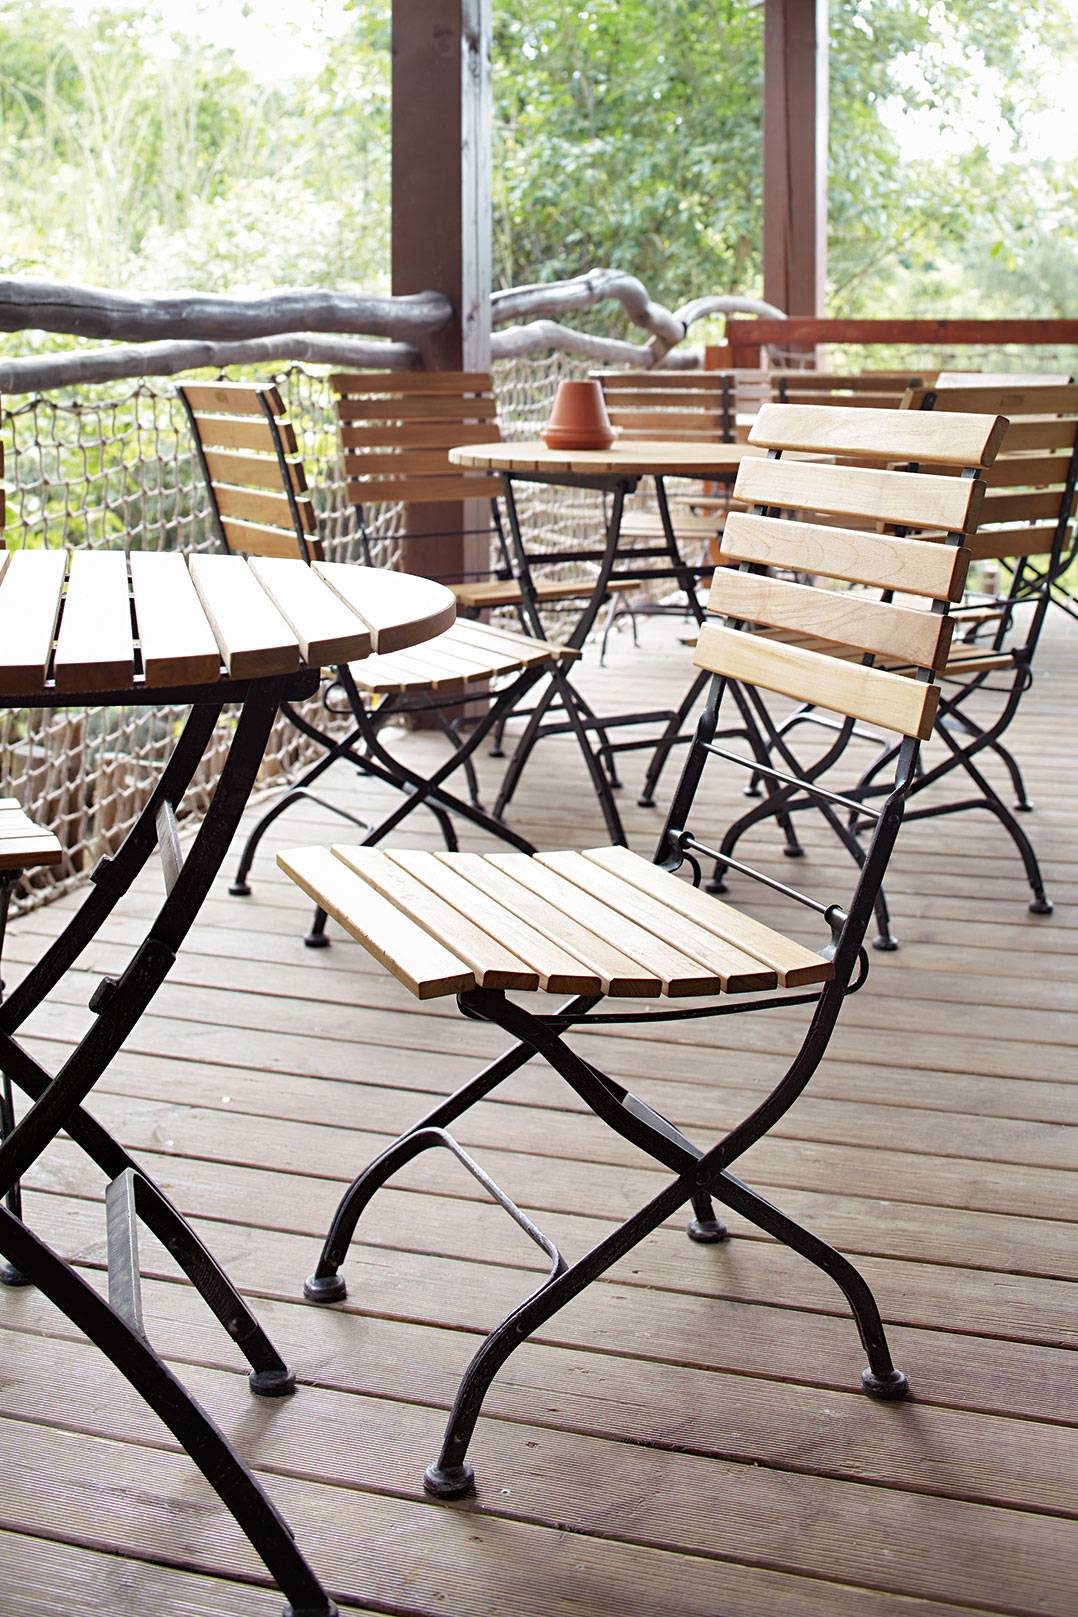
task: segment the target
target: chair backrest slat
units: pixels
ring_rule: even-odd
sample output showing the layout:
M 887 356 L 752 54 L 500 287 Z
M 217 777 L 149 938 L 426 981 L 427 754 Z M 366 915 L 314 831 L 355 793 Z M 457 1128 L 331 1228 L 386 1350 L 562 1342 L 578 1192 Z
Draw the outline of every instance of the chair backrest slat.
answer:
M 181 384 L 178 389 L 196 440 L 222 542 L 230 550 L 261 556 L 291 556 L 311 561 L 322 554 L 317 538 L 317 520 L 299 455 L 296 437 L 278 389 L 270 383 L 222 383 L 218 384 Z
M 720 549 L 724 559 L 824 575 L 830 578 L 954 602 L 961 600 L 968 570 L 969 549 L 873 534 L 867 532 L 736 512 L 728 515 Z
M 938 672 L 946 661 L 952 635 L 946 608 L 960 590 L 969 558 L 960 540 L 982 496 L 978 473 L 992 464 L 1006 425 L 999 417 L 965 418 L 958 421 L 957 435 L 970 453 L 961 476 L 940 476 L 914 468 L 901 472 L 805 460 L 745 459 L 740 466 L 733 497 L 758 507 L 752 514 L 733 513 L 723 536 L 722 556 L 741 561 L 741 571 L 717 570 L 709 606 L 728 621 L 704 623 L 695 653 L 698 667 L 922 740 L 930 733 L 939 704 Z M 907 411 L 878 412 L 868 440 L 863 425 L 873 411 L 782 405 L 765 407 L 754 430 L 754 439 L 780 456 L 785 451 L 819 453 L 824 444 L 841 454 L 867 450 L 889 461 L 910 458 L 911 442 L 926 463 L 947 461 L 956 443 L 955 417 L 922 415 L 911 436 Z M 944 545 L 769 516 L 774 508 L 819 510 L 856 519 L 943 528 L 949 537 Z M 784 581 L 747 570 L 772 565 L 789 566 L 835 579 L 871 584 L 886 592 L 912 583 L 933 609 L 916 609 L 852 592 Z M 857 660 L 858 652 L 909 665 L 920 674 L 891 672 Z M 787 632 L 788 639 L 756 633 L 749 624 Z
M 732 441 L 734 425 L 734 389 L 729 373 L 701 371 L 596 371 L 591 374 L 600 382 L 611 424 L 620 430 L 623 440 L 664 441 L 672 438 L 696 442 Z
M 432 503 L 496 497 L 501 493 L 501 480 L 454 466 L 449 462 L 448 449 L 461 444 L 501 441 L 490 374 L 441 372 L 374 372 L 332 375 L 348 499 L 357 506 L 387 502 Z

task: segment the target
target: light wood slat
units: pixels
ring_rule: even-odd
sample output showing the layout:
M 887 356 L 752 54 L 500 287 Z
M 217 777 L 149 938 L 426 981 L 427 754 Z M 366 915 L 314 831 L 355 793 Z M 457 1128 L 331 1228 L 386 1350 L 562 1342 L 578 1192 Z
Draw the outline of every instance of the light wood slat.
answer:
M 54 655 L 53 670 L 57 690 L 74 692 L 108 690 L 131 685 L 134 673 L 134 652 L 126 555 L 121 551 L 82 551 L 72 552 L 68 582 Z
M 596 972 L 605 993 L 614 997 L 648 997 L 662 993 L 663 975 L 625 947 L 626 937 L 613 942 L 609 928 L 618 919 L 597 903 L 574 906 L 571 914 L 566 914 L 559 889 L 561 880 L 522 853 L 499 856 L 468 856 L 468 878 L 495 900 L 552 941 L 570 949 L 588 968 Z M 694 963 L 687 963 L 690 970 L 696 969 Z
M 492 398 L 484 396 L 461 398 L 456 396 L 416 398 L 341 398 L 336 405 L 340 421 L 409 420 L 455 420 L 470 422 L 493 419 L 496 415 L 496 404 Z
M 601 993 L 601 978 L 566 948 L 551 940 L 511 911 L 492 899 L 469 879 L 467 864 L 460 866 L 454 857 L 416 850 L 391 849 L 388 856 L 524 962 L 539 975 L 540 985 L 547 993 Z
M 1074 441 L 1075 425 L 1073 421 L 1044 418 L 1033 418 L 1022 420 L 1012 420 L 1005 437 L 1003 447 L 1005 453 L 1070 448 Z
M 871 371 L 849 374 L 811 370 L 779 370 L 760 373 L 760 378 L 776 389 L 782 387 L 788 395 L 806 390 L 823 389 L 829 396 L 836 391 L 848 392 L 883 391 L 889 396 L 893 394 L 901 395 L 906 389 L 922 385 L 924 373 L 912 377 L 908 372 Z M 781 402 L 799 402 L 784 398 Z
M 871 600 L 854 590 L 830 590 L 724 569 L 717 572 L 710 592 L 709 609 L 734 619 L 807 632 L 835 642 L 932 669 L 945 660 L 953 632 L 953 621 L 925 609 L 919 610 Z
M 733 497 L 746 503 L 823 513 L 843 517 L 858 517 L 912 527 L 940 528 L 950 532 L 964 532 L 974 523 L 985 493 L 982 483 L 953 477 L 783 460 L 743 459 L 739 467 Z
M 1041 493 L 1004 494 L 988 492 L 980 509 L 978 528 L 990 523 L 1009 521 L 1035 522 L 1040 519 L 1058 517 L 1062 508 L 1063 495 L 1060 490 Z
M 273 526 L 295 533 L 294 521 L 289 500 L 284 492 L 267 492 L 233 487 L 214 482 L 214 493 L 222 518 L 236 519 L 258 525 Z M 317 524 L 309 498 L 301 496 L 295 501 L 301 525 L 307 534 L 314 532 Z M 280 478 L 277 486 L 280 491 Z
M 189 572 L 216 638 L 227 671 L 232 678 L 250 678 L 292 672 L 301 664 L 298 640 L 250 570 L 247 562 L 240 556 L 195 554 L 189 559 Z
M 413 576 L 347 564 L 318 561 L 313 564 L 315 572 L 355 612 L 371 631 L 373 649 L 380 653 L 403 649 L 438 635 L 453 625 L 456 615 L 456 603 L 451 591 L 441 584 Z
M 391 423 L 381 427 L 357 427 L 342 423 L 339 429 L 340 441 L 345 449 L 377 448 L 399 446 L 403 447 L 449 449 L 458 445 L 500 442 L 501 438 L 497 423 L 450 422 Z
M 438 372 L 434 371 L 404 372 L 391 371 L 372 373 L 331 373 L 328 382 L 333 391 L 340 394 L 359 397 L 371 394 L 403 395 L 408 397 L 487 393 L 492 390 L 492 378 L 489 372 Z
M 350 478 L 387 474 L 402 475 L 448 475 L 453 471 L 448 459 L 448 445 L 441 449 L 402 448 L 385 450 L 380 449 L 362 453 L 346 453 L 343 458 L 345 474 Z
M 1049 553 L 1053 547 L 1057 530 L 1055 525 L 996 530 L 987 529 L 968 537 L 965 542 L 972 560 L 994 559 Z
M 196 415 L 195 423 L 201 443 L 205 446 L 216 446 L 221 448 L 275 453 L 273 435 L 268 421 L 262 416 L 239 419 Z M 287 421 L 277 423 L 285 454 L 296 454 L 297 446 L 292 427 Z
M 748 915 L 679 879 L 627 848 L 612 846 L 583 850 L 584 856 L 652 896 L 760 961 L 775 972 L 781 987 L 792 988 L 829 980 L 834 976 L 834 964 Z
M 718 477 L 735 468 L 746 458 L 764 460 L 763 452 L 746 444 L 729 444 L 716 441 L 696 442 L 666 439 L 616 443 L 606 450 L 552 450 L 541 440 L 484 445 L 463 445 L 449 453 L 453 465 L 522 473 L 530 472 L 644 476 Z
M 619 409 L 615 408 L 608 411 L 612 424 L 626 427 L 623 437 L 632 437 L 632 429 L 639 427 L 670 433 L 686 431 L 702 434 L 707 432 L 718 433 L 722 432 L 723 420 L 721 413 L 713 413 L 709 410 L 690 411 L 680 410 L 650 411 Z
M 499 674 L 519 668 L 519 659 L 495 654 L 489 656 L 469 655 L 467 647 L 459 648 L 452 643 L 453 630 L 419 646 L 378 659 L 384 676 L 402 678 L 414 686 L 419 682 L 433 690 L 449 686 L 483 682 Z
M 149 687 L 212 681 L 221 675 L 221 657 L 217 642 L 188 571 L 187 565 L 181 553 L 132 551 L 129 558 L 136 621 L 146 682 Z
M 1014 660 L 1010 652 L 995 652 L 988 648 L 962 645 L 954 648 L 950 659 L 944 672 L 948 675 L 959 675 L 1014 667 Z
M 240 555 L 249 555 L 296 558 L 300 542 L 293 529 L 286 530 L 228 518 L 221 520 L 222 532 L 230 550 Z M 320 552 L 321 546 L 314 545 L 315 552 Z
M 726 520 L 721 542 L 721 553 L 730 559 L 801 571 L 942 600 L 958 601 L 962 598 L 970 557 L 967 539 L 962 547 L 892 537 L 734 511 Z
M 378 892 L 457 956 L 473 971 L 478 986 L 494 990 L 534 991 L 539 985 L 538 973 L 514 955 L 489 933 L 484 931 L 379 849 L 357 846 L 334 845 L 332 851 L 336 858 L 360 875 Z
M 1007 455 L 986 471 L 984 480 L 989 489 L 1000 487 L 1042 488 L 1065 483 L 1070 460 L 1068 455 L 1057 455 L 1044 457 Z
M 710 978 L 712 986 L 705 986 L 708 977 L 699 978 L 695 986 L 683 988 L 681 993 L 698 994 L 765 991 L 777 987 L 777 974 L 757 959 L 636 887 L 630 885 L 575 850 L 536 854 L 536 859 L 558 874 L 579 891 L 593 896 L 626 920 L 653 934 L 661 943 L 697 961 Z M 666 991 L 672 995 L 679 991 L 672 986 Z
M 0 691 L 7 695 L 27 695 L 40 692 L 44 685 L 53 642 L 67 560 L 67 552 L 55 550 L 30 551 L 20 550 L 7 555 L 7 566 L 0 584 Z
M 420 1000 L 475 988 L 475 975 L 465 962 L 410 919 L 327 848 L 302 848 L 277 853 L 277 865 Z
M 263 558 L 252 558 L 248 567 L 297 638 L 303 661 L 317 666 L 342 664 L 367 657 L 372 649 L 372 637 L 367 627 L 344 601 L 321 580 L 304 561 L 294 558 Z
M 622 972 L 622 995 L 661 993 L 668 997 L 718 994 L 725 990 L 723 980 L 713 967 L 705 968 L 699 959 L 678 949 L 672 942 L 614 909 L 597 892 L 582 891 L 545 859 L 509 854 L 490 856 L 486 863 L 499 870 L 501 879 L 509 884 L 507 901 L 525 905 L 524 914 L 537 916 L 536 924 L 549 928 L 553 935 L 574 939 L 574 946 L 590 950 L 590 957 L 604 968 L 614 982 L 616 969 Z M 611 950 L 635 963 L 634 973 L 604 958 L 602 951 Z M 527 897 L 513 897 L 513 886 L 518 894 L 526 889 Z
M 554 642 L 540 640 L 494 625 L 463 618 L 458 619 L 454 627 L 454 636 L 459 640 L 475 646 L 517 655 L 523 664 L 555 658 L 560 661 L 577 659 L 582 653 L 574 649 Z
M 853 666 L 837 658 L 787 645 L 743 631 L 732 630 L 709 622 L 701 629 L 694 658 L 696 666 L 870 722 L 925 740 L 931 732 L 939 700 L 939 688 L 870 667 Z
M 15 798 L 0 799 L 0 871 L 11 871 L 27 867 L 50 866 L 61 863 L 64 850 L 55 835 L 31 819 L 21 808 Z
M 454 584 L 450 586 L 458 602 L 463 606 L 477 608 L 491 608 L 504 605 L 517 605 L 522 599 L 522 587 L 513 580 L 490 580 L 472 583 Z M 589 597 L 594 589 L 594 580 L 582 579 L 577 581 L 538 583 L 534 584 L 534 592 L 539 602 L 554 602 Z M 637 591 L 641 586 L 637 580 L 608 580 L 605 593 L 609 595 Z
M 932 412 L 942 411 L 975 412 L 986 410 L 1011 417 L 1025 415 L 1078 414 L 1078 384 L 1043 385 L 1032 384 L 1002 385 L 992 383 L 988 385 L 951 386 L 929 389 L 914 390 L 911 404 L 914 409 L 921 409 L 928 392 L 936 393 Z
M 721 415 L 723 396 L 721 388 L 709 389 L 700 388 L 677 390 L 656 389 L 643 393 L 630 387 L 604 387 L 603 392 L 608 411 L 615 409 L 623 412 L 679 410 L 687 412 L 698 411 Z
M 231 415 L 265 416 L 259 395 L 264 396 L 274 418 L 286 414 L 279 392 L 275 385 L 262 383 L 215 383 L 211 384 L 182 384 L 179 389 L 194 413 L 204 412 Z
M 499 480 L 482 476 L 470 476 L 450 471 L 447 475 L 426 477 L 374 478 L 358 481 L 350 478 L 345 486 L 349 502 L 359 504 L 404 501 L 415 503 L 497 497 L 503 490 Z
M 210 449 L 203 451 L 212 480 L 234 485 L 280 491 L 282 482 L 280 466 L 275 454 L 273 458 Z M 285 462 L 293 489 L 298 493 L 306 492 L 307 486 L 301 462 Z
M 991 465 L 1002 443 L 1007 423 L 1000 415 L 946 414 L 942 417 L 926 411 L 860 410 L 851 415 L 846 407 L 793 404 L 763 404 L 749 435 L 749 443 L 769 449 L 796 450 L 839 455 L 878 455 L 894 460 L 941 463 L 965 468 Z
M 799 391 L 789 390 L 783 402 L 807 407 L 812 406 L 828 408 L 840 407 L 844 409 L 898 409 L 901 403 L 901 390 L 896 390 L 893 394 L 884 392 L 861 393 L 811 390 Z

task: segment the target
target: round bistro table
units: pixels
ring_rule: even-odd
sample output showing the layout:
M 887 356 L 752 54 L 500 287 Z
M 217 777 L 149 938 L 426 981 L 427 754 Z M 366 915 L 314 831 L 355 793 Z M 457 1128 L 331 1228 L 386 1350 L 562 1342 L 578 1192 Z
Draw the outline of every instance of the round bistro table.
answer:
M 172 1432 L 234 1516 L 286 1596 L 293 1617 L 323 1617 L 336 1609 L 274 1506 L 220 1431 L 150 1346 L 145 1334 L 139 1286 L 138 1231 L 141 1222 L 164 1244 L 249 1362 L 252 1392 L 279 1397 L 295 1390 L 291 1373 L 226 1275 L 165 1194 L 83 1104 L 163 982 L 220 869 L 257 776 L 279 704 L 308 698 L 318 690 L 321 668 L 423 643 L 454 623 L 452 592 L 428 580 L 346 564 L 230 555 L 45 550 L 0 553 L 0 707 L 189 706 L 190 712 L 148 801 L 117 852 L 100 858 L 79 911 L 0 1007 L 0 1070 L 31 1102 L 0 1146 L 0 1250 L 7 1284 L 34 1284 L 113 1362 Z M 19 1027 L 72 967 L 155 851 L 161 856 L 163 900 L 120 977 L 102 977 L 90 998 L 93 1023 L 60 1068 L 52 1074 L 16 1039 Z M 108 1301 L 2 1202 L 62 1129 L 106 1175 Z M 179 840 L 176 810 L 210 746 L 226 703 L 240 708 L 211 805 L 186 851 Z

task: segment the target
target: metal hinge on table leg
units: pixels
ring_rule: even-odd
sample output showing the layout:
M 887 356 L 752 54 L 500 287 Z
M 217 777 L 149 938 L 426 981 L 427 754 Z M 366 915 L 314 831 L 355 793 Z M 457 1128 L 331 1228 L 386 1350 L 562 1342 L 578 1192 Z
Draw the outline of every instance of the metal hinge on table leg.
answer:
M 129 1168 L 109 1183 L 106 1192 L 106 1214 L 108 1293 L 110 1304 L 132 1328 L 145 1338 L 143 1318 L 139 1267 L 135 1170 Z

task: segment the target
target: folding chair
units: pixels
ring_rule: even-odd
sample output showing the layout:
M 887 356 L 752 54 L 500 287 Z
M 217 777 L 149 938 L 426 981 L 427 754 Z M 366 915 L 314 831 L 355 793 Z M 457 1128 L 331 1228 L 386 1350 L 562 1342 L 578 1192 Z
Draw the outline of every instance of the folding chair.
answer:
M 266 810 L 247 838 L 230 891 L 241 896 L 250 892 L 249 872 L 260 841 L 270 827 L 292 804 L 308 799 L 363 828 L 366 842 L 375 843 L 421 805 L 432 810 L 448 848 L 458 846 L 451 814 L 464 819 L 517 848 L 530 852 L 532 843 L 481 808 L 471 755 L 539 680 L 550 675 L 568 692 L 561 670 L 577 653 L 556 644 L 476 621 L 459 620 L 415 650 L 387 652 L 336 670 L 322 697 L 327 713 L 348 723 L 343 733 L 327 732 L 287 703 L 283 710 L 294 726 L 322 749 L 322 756 Z M 323 577 L 340 593 L 363 587 L 363 610 L 373 609 L 371 572 L 359 587 L 353 567 L 323 561 L 315 514 L 293 428 L 278 390 L 269 384 L 183 384 L 177 389 L 188 415 L 221 544 L 226 549 L 261 556 L 296 556 L 318 565 Z M 373 827 L 310 790 L 329 767 L 344 758 L 362 774 L 398 789 L 403 801 Z M 448 759 L 425 776 L 388 750 L 381 735 L 387 723 L 414 714 L 429 715 L 442 729 L 453 748 Z M 598 791 L 610 793 L 571 696 L 564 702 Z M 465 736 L 446 714 L 473 700 L 486 700 L 486 710 Z M 471 794 L 467 801 L 449 791 L 445 783 L 456 770 L 464 770 Z M 385 478 L 394 498 L 415 498 L 410 480 Z M 306 942 L 313 947 L 325 945 L 325 915 L 317 915 Z M 442 499 L 451 497 L 441 478 L 429 478 Z M 454 469 L 453 487 L 459 495 L 466 482 Z M 393 638 L 383 630 L 381 644 L 391 648 Z
M 514 1349 L 674 1212 L 691 1203 L 690 1238 L 705 1243 L 725 1239 L 711 1198 L 738 1212 L 830 1275 L 850 1303 L 868 1360 L 861 1384 L 873 1397 L 896 1400 L 907 1393 L 907 1378 L 893 1365 L 880 1316 L 867 1282 L 848 1261 L 740 1181 L 732 1167 L 796 1102 L 825 1053 L 844 1000 L 867 976 L 865 932 L 939 700 L 937 670 L 948 654 L 948 604 L 960 595 L 969 557 L 962 544 L 980 496 L 979 470 L 992 463 L 1005 423 L 994 418 L 887 412 L 877 434 L 882 448 L 893 459 L 942 461 L 964 469 L 963 478 L 782 461 L 786 448 L 843 453 L 855 445 L 866 412 L 767 405 L 753 434 L 775 457 L 744 462 L 735 491 L 754 511 L 731 516 L 722 544 L 742 567 L 718 570 L 695 658 L 712 683 L 652 864 L 622 846 L 522 856 L 307 847 L 278 855 L 281 867 L 420 998 L 455 993 L 463 1015 L 501 1027 L 515 1042 L 507 1051 L 383 1152 L 346 1191 L 304 1294 L 315 1303 L 339 1301 L 347 1291 L 340 1270 L 365 1205 L 392 1173 L 428 1148 L 445 1147 L 461 1160 L 547 1255 L 550 1275 L 485 1339 L 464 1375 L 439 1457 L 424 1477 L 428 1493 L 453 1498 L 474 1486 L 466 1453 L 488 1384 Z M 823 923 L 817 951 L 714 899 L 675 874 L 686 866 L 698 885 L 701 861 L 716 853 L 695 829 L 697 787 L 717 758 L 753 764 L 715 743 L 724 696 L 735 681 L 758 700 L 760 689 L 819 703 L 845 717 L 874 721 L 901 737 L 892 782 L 881 805 L 867 809 L 875 828 L 850 901 L 826 903 L 739 862 L 738 869 L 810 910 Z M 670 1183 L 572 1265 L 446 1132 L 454 1120 L 538 1054 L 604 1122 L 672 1173 Z M 573 1029 L 785 1008 L 812 1007 L 800 1047 L 766 1099 L 722 1139 L 703 1149 L 566 1042 Z M 815 572 L 916 593 L 924 610 L 843 597 L 845 636 L 870 654 L 903 653 L 918 665 L 912 678 L 767 640 L 747 627 L 763 620 L 831 632 L 836 595 L 820 588 L 769 579 L 754 565 L 799 566 L 805 543 L 802 526 L 770 512 L 824 504 L 840 519 L 878 517 L 915 528 L 929 523 L 947 531 L 939 546 L 820 525 L 812 542 Z M 661 996 L 718 1003 L 596 1010 L 604 1000 Z M 572 997 L 551 1012 L 526 1007 L 506 995 L 539 991 Z M 795 790 L 844 806 L 848 802 L 806 776 Z
M 1035 914 L 1052 913 L 1033 844 L 981 768 L 980 754 L 991 751 L 1008 771 L 1018 812 L 1032 809 L 1018 763 L 1002 740 L 1033 680 L 1033 666 L 1053 583 L 1074 550 L 1073 520 L 1078 469 L 1078 386 L 972 386 L 909 390 L 906 408 L 943 414 L 1005 413 L 1009 423 L 998 457 L 984 480 L 986 489 L 967 548 L 973 561 L 996 560 L 1013 568 L 1009 590 L 1002 601 L 959 608 L 952 616 L 956 629 L 965 626 L 971 636 L 954 642 L 940 673 L 945 689 L 933 731 L 945 750 L 941 760 L 922 770 L 912 790 L 919 795 L 960 769 L 975 795 L 944 799 L 907 810 L 908 821 L 980 809 L 992 813 L 1010 836 L 1020 854 L 1032 894 L 1028 909 Z M 853 801 L 866 801 L 887 789 L 874 783 L 894 765 L 895 747 L 871 732 L 857 733 L 877 746 L 877 756 L 847 793 Z M 781 807 L 787 817 L 805 804 L 790 803 L 782 792 L 772 792 L 726 831 L 719 851 L 728 856 L 748 829 Z M 805 706 L 773 728 L 767 747 L 788 754 L 788 736 L 806 723 L 834 731 L 834 721 Z M 824 649 L 817 634 L 777 627 L 768 634 L 811 649 Z M 859 648 L 841 644 L 841 606 L 836 607 L 836 628 L 826 646 L 833 654 L 859 660 Z M 846 845 L 864 822 L 852 811 L 847 825 L 834 825 Z M 854 732 L 827 748 L 823 765 L 832 769 Z M 876 660 L 892 671 L 910 673 L 909 665 L 894 654 Z M 883 906 L 880 917 L 879 947 L 894 947 Z M 975 698 L 1000 697 L 990 721 L 986 720 Z M 717 893 L 727 890 L 721 861 L 709 888 Z M 812 556 L 812 528 L 806 523 L 806 560 Z

